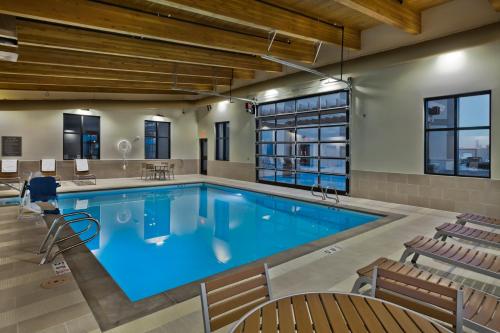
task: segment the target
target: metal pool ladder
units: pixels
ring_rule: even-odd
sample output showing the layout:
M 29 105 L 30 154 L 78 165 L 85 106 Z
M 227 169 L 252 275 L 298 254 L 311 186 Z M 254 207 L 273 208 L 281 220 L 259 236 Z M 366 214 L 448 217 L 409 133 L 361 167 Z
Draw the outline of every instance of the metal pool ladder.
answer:
M 38 250 L 38 254 L 46 253 L 41 260 L 40 264 L 50 263 L 60 254 L 78 246 L 85 244 L 95 238 L 100 233 L 100 222 L 96 219 L 86 212 L 74 212 L 66 214 L 60 216 L 54 220 Z M 67 240 L 77 237 L 85 232 L 89 231 L 93 225 L 96 225 L 96 231 L 89 237 L 74 244 L 60 249 L 52 254 L 53 247 Z M 72 223 L 81 222 L 83 221 L 89 221 L 84 229 L 66 237 L 59 238 L 61 231 Z M 83 217 L 67 220 L 65 219 L 68 217 L 74 217 L 77 216 L 83 216 Z M 53 238 L 49 243 L 49 239 L 52 234 Z
M 332 187 L 333 192 L 334 190 L 335 196 L 336 197 L 332 197 L 328 195 L 328 191 L 330 188 L 330 186 L 328 186 L 325 188 L 324 188 L 319 184 L 315 183 L 311 188 L 311 192 L 312 196 L 319 197 L 321 197 L 323 201 L 324 200 L 328 199 L 332 199 L 338 204 L 340 201 L 337 190 L 335 187 Z M 315 194 L 314 189 L 317 188 L 319 189 L 321 194 Z

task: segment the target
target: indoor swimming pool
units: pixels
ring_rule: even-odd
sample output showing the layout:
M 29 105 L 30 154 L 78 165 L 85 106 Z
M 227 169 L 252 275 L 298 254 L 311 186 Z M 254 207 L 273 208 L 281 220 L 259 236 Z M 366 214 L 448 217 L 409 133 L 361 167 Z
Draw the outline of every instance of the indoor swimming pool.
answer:
M 216 185 L 196 183 L 182 185 L 63 194 L 59 195 L 59 205 L 63 213 L 85 211 L 101 221 L 101 231 L 98 237 L 86 244 L 88 248 L 131 301 L 136 301 L 213 275 L 229 269 L 243 265 L 379 219 L 380 216 L 342 209 L 234 188 Z M 84 226 L 74 224 L 73 229 L 78 230 Z

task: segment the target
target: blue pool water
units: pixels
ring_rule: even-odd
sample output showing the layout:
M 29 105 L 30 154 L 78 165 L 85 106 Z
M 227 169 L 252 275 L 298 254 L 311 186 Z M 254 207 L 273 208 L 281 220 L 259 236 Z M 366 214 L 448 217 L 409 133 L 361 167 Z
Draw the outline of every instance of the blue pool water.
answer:
M 86 245 L 129 298 L 135 301 L 215 274 L 342 231 L 376 220 L 379 216 L 344 210 L 232 188 L 205 184 L 188 185 L 65 194 L 59 195 L 59 204 L 62 212 L 87 211 L 101 221 L 102 228 L 99 236 Z M 81 230 L 82 225 L 74 225 L 74 230 Z

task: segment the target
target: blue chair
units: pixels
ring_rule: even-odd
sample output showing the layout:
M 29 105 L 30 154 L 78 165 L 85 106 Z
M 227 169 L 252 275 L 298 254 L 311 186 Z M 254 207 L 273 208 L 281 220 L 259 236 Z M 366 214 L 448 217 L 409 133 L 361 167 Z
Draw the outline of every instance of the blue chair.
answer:
M 27 186 L 27 188 L 30 192 L 30 201 L 35 203 L 38 202 L 57 201 L 57 189 L 60 185 L 54 177 L 37 177 L 32 179 Z M 55 209 L 47 209 L 47 205 L 39 205 L 42 209 L 44 214 L 59 214 L 59 208 L 51 207 Z

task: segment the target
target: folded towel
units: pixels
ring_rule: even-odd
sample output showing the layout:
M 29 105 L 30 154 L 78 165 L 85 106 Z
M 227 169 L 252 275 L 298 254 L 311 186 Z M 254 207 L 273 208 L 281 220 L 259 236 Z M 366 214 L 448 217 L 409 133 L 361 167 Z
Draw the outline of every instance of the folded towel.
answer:
M 87 159 L 75 159 L 76 166 L 76 170 L 79 172 L 82 172 L 89 171 L 88 163 Z
M 79 200 L 77 199 L 75 203 L 75 210 L 83 210 L 88 208 L 88 200 Z
M 42 159 L 41 167 L 41 171 L 44 172 L 55 172 L 56 170 L 56 163 L 55 159 Z
M 2 165 L 1 172 L 6 173 L 13 173 L 17 172 L 17 160 L 2 160 Z

